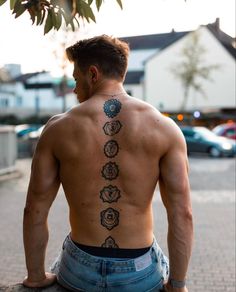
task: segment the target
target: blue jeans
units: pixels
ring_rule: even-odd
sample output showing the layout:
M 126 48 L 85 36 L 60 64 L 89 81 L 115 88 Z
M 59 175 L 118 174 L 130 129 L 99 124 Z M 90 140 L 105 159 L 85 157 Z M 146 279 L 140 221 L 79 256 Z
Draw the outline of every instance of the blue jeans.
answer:
M 128 291 L 133 292 L 148 292 L 161 291 L 163 287 L 163 282 L 168 278 L 168 259 L 167 259 L 158 245 L 155 239 L 149 251 L 143 255 L 134 259 L 109 258 L 93 256 L 79 249 L 72 241 L 69 234 L 63 243 L 63 247 L 60 255 L 52 266 L 51 271 L 57 275 L 57 279 L 60 284 L 67 289 L 72 291 L 103 292 L 124 292 Z

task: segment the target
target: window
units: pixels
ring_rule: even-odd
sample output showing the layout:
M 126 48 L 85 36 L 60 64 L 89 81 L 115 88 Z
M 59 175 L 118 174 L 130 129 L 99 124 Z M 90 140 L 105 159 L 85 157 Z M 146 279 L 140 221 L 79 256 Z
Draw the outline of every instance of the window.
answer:
M 17 96 L 16 99 L 16 107 L 21 107 L 22 106 L 22 102 L 23 100 L 21 96 Z
M 6 108 L 9 106 L 9 100 L 6 98 L 1 98 L 0 101 L 0 106 Z
M 182 129 L 182 131 L 185 137 L 193 137 L 195 133 L 193 131 L 189 130 Z
M 234 129 L 230 129 L 226 130 L 226 136 L 228 137 L 232 137 L 236 135 L 236 130 Z

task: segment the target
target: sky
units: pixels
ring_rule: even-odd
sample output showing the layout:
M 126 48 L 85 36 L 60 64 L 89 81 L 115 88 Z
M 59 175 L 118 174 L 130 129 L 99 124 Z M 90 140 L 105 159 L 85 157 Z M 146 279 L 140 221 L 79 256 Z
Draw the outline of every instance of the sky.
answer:
M 74 33 L 68 37 L 68 45 L 72 44 L 79 39 L 102 34 L 112 35 L 117 37 L 124 36 L 141 35 L 170 32 L 173 28 L 176 31 L 196 30 L 200 25 L 203 25 L 214 22 L 218 16 L 220 19 L 220 26 L 222 30 L 231 36 L 235 37 L 235 0 L 187 0 L 187 3 L 183 0 L 123 0 L 123 10 L 121 10 L 115 0 L 104 0 L 104 4 L 96 15 L 96 24 L 84 24 Z M 5 3 L 0 9 L 0 67 L 9 63 L 16 63 L 21 64 L 23 73 L 45 70 L 50 71 L 55 75 L 60 75 L 59 64 L 53 53 L 59 46 L 58 39 L 62 38 L 60 31 L 43 36 L 43 27 L 32 26 L 28 13 L 16 19 L 11 14 L 9 7 L 9 3 Z

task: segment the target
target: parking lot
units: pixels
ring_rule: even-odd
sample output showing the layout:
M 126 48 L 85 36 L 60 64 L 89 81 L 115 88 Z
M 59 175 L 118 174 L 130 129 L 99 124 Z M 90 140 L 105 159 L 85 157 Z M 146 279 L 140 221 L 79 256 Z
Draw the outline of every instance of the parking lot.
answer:
M 235 291 L 235 165 L 235 159 L 231 158 L 215 158 L 196 156 L 190 156 L 189 160 L 190 164 L 190 173 L 191 193 L 193 206 L 195 229 L 195 240 L 193 254 L 191 261 L 188 278 L 188 283 L 189 291 L 197 292 L 202 291 Z M 20 282 L 25 275 L 24 257 L 22 239 L 22 217 L 27 185 L 29 179 L 30 165 L 30 159 L 22 159 L 17 161 L 17 166 L 22 174 L 20 178 L 0 182 L 0 257 L 1 261 L 0 270 L 0 285 L 7 285 Z M 62 190 L 61 190 L 51 210 L 49 219 L 50 235 L 46 264 L 48 268 L 58 253 L 64 238 L 69 231 L 69 227 L 67 221 L 68 211 Z M 155 228 L 155 234 L 160 245 L 167 251 L 166 240 L 166 233 L 167 227 L 165 211 L 162 205 L 159 194 L 157 189 L 153 204 Z

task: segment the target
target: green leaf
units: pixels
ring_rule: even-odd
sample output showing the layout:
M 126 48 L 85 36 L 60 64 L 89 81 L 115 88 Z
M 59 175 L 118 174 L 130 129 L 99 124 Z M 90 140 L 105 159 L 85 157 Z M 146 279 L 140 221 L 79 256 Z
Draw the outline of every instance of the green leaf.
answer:
M 7 0 L 0 0 L 0 6 L 4 4 Z
M 14 14 L 18 12 L 17 11 L 21 8 L 22 5 L 20 0 L 16 0 L 18 1 L 16 2 L 12 13 Z
M 56 24 L 54 25 L 58 31 L 60 29 L 62 22 L 62 15 L 60 10 L 58 10 L 58 12 L 56 14 Z
M 121 9 L 123 9 L 122 0 L 116 0 Z
M 46 14 L 46 10 L 44 9 L 43 9 L 42 17 L 40 23 L 39 24 L 40 26 L 43 22 L 45 18 Z
M 93 12 L 91 8 L 88 3 L 84 2 L 83 0 L 81 1 L 79 0 L 78 3 L 78 5 L 80 5 L 82 10 L 82 14 L 81 16 L 86 18 L 86 19 L 89 23 L 89 19 L 92 19 L 95 23 L 96 21 L 96 20 Z
M 62 14 L 62 15 L 65 21 L 67 27 L 68 25 L 69 24 L 71 20 L 71 16 L 68 16 L 68 14 L 66 12 L 62 11 L 61 10 Z
M 17 1 L 18 0 L 10 0 L 10 9 L 13 10 Z
M 39 25 L 41 23 L 42 15 L 42 11 L 37 11 L 36 15 L 37 21 L 36 20 L 36 25 Z
M 88 4 L 91 5 L 93 1 L 94 0 L 88 0 Z
M 72 31 L 75 31 L 75 27 L 73 22 L 73 18 L 72 18 L 69 24 L 71 25 Z
M 57 21 L 57 17 L 56 13 L 53 8 L 50 9 L 51 13 L 52 21 L 54 27 L 56 27 Z
M 96 0 L 96 6 L 98 11 L 99 11 L 102 4 L 103 0 Z
M 32 24 L 34 24 L 36 17 L 35 13 L 30 13 L 32 22 Z
M 44 35 L 48 33 L 53 27 L 53 23 L 51 10 L 48 10 L 48 14 L 46 20 L 46 22 L 44 28 Z
M 19 17 L 20 15 L 24 13 L 26 9 L 24 5 L 21 4 L 20 0 L 16 0 L 18 1 L 16 2 L 13 10 L 13 14 L 15 14 L 15 18 Z

